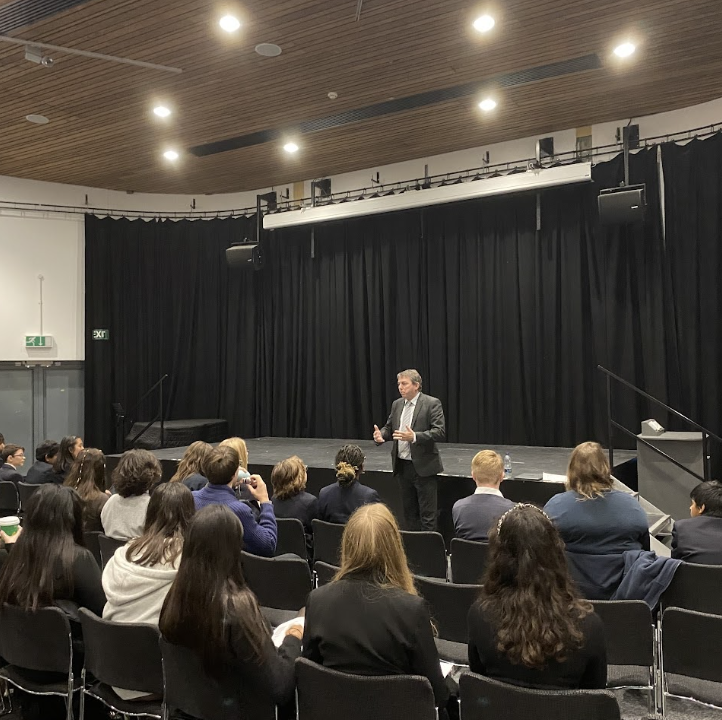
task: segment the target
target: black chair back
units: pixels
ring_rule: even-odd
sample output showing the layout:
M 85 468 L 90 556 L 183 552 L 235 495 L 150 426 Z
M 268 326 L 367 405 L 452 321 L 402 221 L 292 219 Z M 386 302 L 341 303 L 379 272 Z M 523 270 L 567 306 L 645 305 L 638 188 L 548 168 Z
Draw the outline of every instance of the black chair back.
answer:
M 662 596 L 660 602 L 662 609 L 674 607 L 710 614 L 722 615 L 722 570 L 722 566 L 695 564 L 682 562 L 678 567 L 673 579 L 669 586 Z
M 436 720 L 436 710 L 432 688 L 427 678 L 419 676 L 396 675 L 392 676 L 361 676 L 344 673 L 329 669 L 300 657 L 296 662 L 296 670 L 298 709 L 298 720 L 396 720 L 401 717 L 416 720 Z
M 244 688 L 242 680 L 230 670 L 226 683 L 208 675 L 199 656 L 187 648 L 169 643 L 161 636 L 160 645 L 163 662 L 163 669 L 165 692 L 165 701 L 171 717 L 173 712 L 178 710 L 201 720 L 275 720 L 275 707 L 271 699 L 258 696 L 256 688 L 249 685 Z
M 244 552 L 242 554 L 244 575 L 249 586 L 256 596 L 261 606 L 285 610 L 297 611 L 305 606 L 307 597 L 312 588 L 312 576 L 308 563 L 300 558 L 264 558 Z
M 20 506 L 18 491 L 16 485 L 11 481 L 0 481 L 0 514 L 4 516 L 9 515 L 15 515 L 19 512 Z
M 561 720 L 620 720 L 620 710 L 614 694 L 607 690 L 562 690 L 554 691 L 526 689 L 472 673 L 461 674 L 459 682 L 460 692 L 461 720 L 528 720 L 532 718 L 551 718 Z
M 103 534 L 99 531 L 87 531 L 83 533 L 84 542 L 86 546 L 90 551 L 101 569 L 103 568 L 102 556 L 100 551 L 99 536 Z
M 317 586 L 320 587 L 329 583 L 333 578 L 339 569 L 338 567 L 321 561 L 314 562 L 314 570 L 316 574 Z
M 722 616 L 674 608 L 663 611 L 661 627 L 663 668 L 665 675 L 669 673 L 685 676 L 722 684 L 722 665 L 719 661 L 719 650 L 722 639 Z
M 439 578 L 446 578 L 447 570 L 446 550 L 443 537 L 440 533 L 428 531 L 401 531 L 402 538 L 410 569 L 413 574 L 419 576 Z
M 340 551 L 343 532 L 345 526 L 341 524 L 331 523 L 315 519 L 312 521 L 314 545 L 314 560 L 324 562 L 333 565 L 340 565 Z
M 163 689 L 162 658 L 158 641 L 160 636 L 157 627 L 148 624 L 116 623 L 103 620 L 82 607 L 79 611 L 85 650 L 85 668 L 97 680 L 108 685 L 155 695 L 162 695 Z
M 478 585 L 450 583 L 436 579 L 426 578 L 415 576 L 414 581 L 419 593 L 429 604 L 431 616 L 435 623 L 438 633 L 438 638 L 457 643 L 468 644 L 468 635 L 467 618 L 470 607 L 478 597 L 481 587 Z
M 451 578 L 453 583 L 470 584 L 480 584 L 486 565 L 488 553 L 488 543 L 470 541 L 454 537 L 451 541 Z
M 102 563 L 100 568 L 104 568 L 115 552 L 119 548 L 126 544 L 127 541 L 111 538 L 101 533 L 98 536 L 98 544 Z
M 17 489 L 20 505 L 23 511 L 27 508 L 27 503 L 32 495 L 43 485 L 39 484 L 30 484 L 22 482 L 18 482 Z
M 654 630 L 651 610 L 644 601 L 593 601 L 594 610 L 603 622 L 605 631 L 608 665 L 642 666 L 649 667 L 654 664 Z
M 72 664 L 72 644 L 70 624 L 67 615 L 58 607 L 45 607 L 32 612 L 12 605 L 6 604 L 0 609 L 0 656 L 11 665 L 30 670 L 68 674 Z
M 286 553 L 293 553 L 304 559 L 308 557 L 304 527 L 302 522 L 295 518 L 277 518 L 277 543 L 275 555 L 277 556 Z

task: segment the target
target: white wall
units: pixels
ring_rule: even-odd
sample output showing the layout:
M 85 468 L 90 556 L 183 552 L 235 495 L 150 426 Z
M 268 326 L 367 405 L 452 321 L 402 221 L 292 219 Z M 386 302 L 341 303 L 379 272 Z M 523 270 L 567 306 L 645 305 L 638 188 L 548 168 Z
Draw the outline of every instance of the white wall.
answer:
M 0 335 L 0 361 L 47 357 L 60 360 L 79 360 L 84 358 L 83 329 L 84 240 L 82 215 L 68 215 L 52 212 L 28 212 L 3 208 L 1 202 L 71 206 L 145 212 L 189 212 L 194 201 L 196 211 L 218 211 L 255 206 L 256 194 L 269 190 L 206 196 L 135 194 L 0 176 L 0 255 L 3 260 L 3 279 L 0 283 L 0 306 L 6 331 Z M 534 157 L 536 137 L 532 137 L 338 175 L 332 178 L 332 191 L 343 192 L 371 187 L 371 178 L 378 170 L 382 182 L 387 184 L 423 177 L 426 164 L 431 175 L 450 173 L 481 166 L 483 153 L 489 151 L 491 165 Z M 722 98 L 701 105 L 632 120 L 640 125 L 640 137 L 648 137 L 669 134 L 722 122 Z M 39 333 L 38 274 L 45 275 L 45 333 L 55 335 L 57 347 L 50 351 L 26 350 L 23 346 L 24 334 Z M 616 128 L 628 123 L 629 117 L 618 121 L 592 126 L 593 146 L 615 144 Z M 556 153 L 575 150 L 575 128 L 553 133 Z M 309 178 L 305 184 L 304 196 L 311 195 Z
M 82 216 L 54 216 L 44 217 L 0 216 L 0 257 L 2 261 L 2 279 L 0 283 L 0 304 L 3 330 L 0 336 L 0 360 L 84 360 L 84 230 Z M 43 275 L 43 334 L 54 336 L 55 346 L 49 349 L 25 349 L 24 344 L 25 334 L 40 334 L 40 283 L 37 275 Z

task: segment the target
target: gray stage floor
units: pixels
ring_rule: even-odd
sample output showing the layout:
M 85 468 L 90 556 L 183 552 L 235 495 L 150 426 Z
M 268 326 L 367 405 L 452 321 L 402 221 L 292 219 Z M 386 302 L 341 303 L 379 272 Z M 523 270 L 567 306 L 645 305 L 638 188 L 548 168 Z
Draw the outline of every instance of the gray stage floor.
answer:
M 365 470 L 382 472 L 391 470 L 390 457 L 391 442 L 376 446 L 372 440 L 344 439 L 318 439 L 261 437 L 246 440 L 249 452 L 249 465 L 272 465 L 292 455 L 299 455 L 310 468 L 331 467 L 337 451 L 343 444 L 352 443 L 361 446 L 366 455 Z M 480 445 L 444 443 L 439 445 L 446 475 L 469 477 L 471 460 L 479 450 L 492 449 L 503 455 L 509 453 L 512 459 L 514 476 L 524 473 L 547 473 L 565 475 L 571 448 Z M 182 457 L 185 447 L 153 451 L 160 460 L 178 460 Z M 615 449 L 615 463 L 624 462 L 636 456 L 636 452 Z

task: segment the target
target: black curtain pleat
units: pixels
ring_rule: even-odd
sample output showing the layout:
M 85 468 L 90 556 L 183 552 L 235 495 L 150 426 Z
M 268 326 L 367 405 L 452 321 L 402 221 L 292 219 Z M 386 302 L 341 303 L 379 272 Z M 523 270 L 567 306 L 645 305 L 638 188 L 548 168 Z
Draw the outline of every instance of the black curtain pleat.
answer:
M 266 265 L 262 271 L 228 272 L 223 251 L 233 241 L 253 234 L 253 219 L 156 222 L 88 218 L 86 225 L 87 326 L 86 379 L 86 440 L 105 448 L 113 446 L 111 401 L 130 405 L 164 372 L 170 375 L 167 410 L 170 418 L 227 417 L 233 432 L 246 436 L 369 438 L 374 423 L 382 424 L 396 394 L 395 375 L 401 368 L 416 367 L 424 378 L 424 390 L 443 399 L 450 442 L 569 446 L 587 439 L 607 440 L 605 383 L 597 364 L 719 427 L 716 390 L 719 386 L 719 245 L 722 147 L 717 137 L 713 148 L 702 143 L 663 147 L 667 237 L 661 227 L 659 149 L 641 150 L 630 157 L 631 182 L 646 184 L 648 209 L 644 224 L 620 227 L 599 226 L 597 207 L 599 189 L 618 186 L 624 177 L 622 157 L 593 167 L 593 182 L 499 197 L 318 225 L 312 244 L 310 228 L 290 228 L 264 234 Z M 629 391 L 614 387 L 613 418 L 635 432 L 645 417 L 669 418 Z M 110 328 L 111 342 L 90 340 L 92 328 Z M 615 446 L 634 443 L 616 431 Z

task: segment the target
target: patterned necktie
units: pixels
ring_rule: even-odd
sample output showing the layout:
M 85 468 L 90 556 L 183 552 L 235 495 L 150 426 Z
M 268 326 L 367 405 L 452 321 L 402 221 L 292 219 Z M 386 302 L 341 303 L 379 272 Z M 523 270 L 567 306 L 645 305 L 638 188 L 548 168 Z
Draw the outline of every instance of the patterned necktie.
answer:
M 400 419 L 400 425 L 399 430 L 404 431 L 411 424 L 413 413 L 413 406 L 410 401 L 406 401 L 405 406 Z M 404 441 L 399 441 L 398 454 L 403 459 L 410 459 L 410 446 L 408 442 Z

